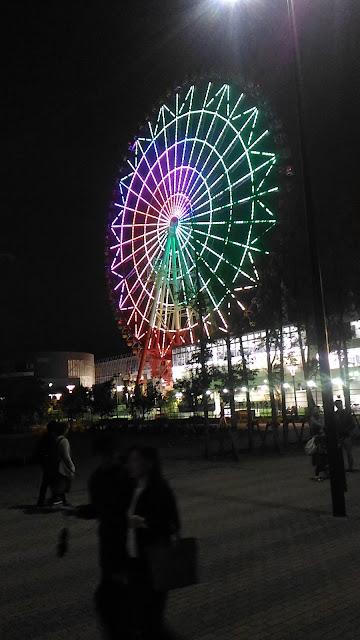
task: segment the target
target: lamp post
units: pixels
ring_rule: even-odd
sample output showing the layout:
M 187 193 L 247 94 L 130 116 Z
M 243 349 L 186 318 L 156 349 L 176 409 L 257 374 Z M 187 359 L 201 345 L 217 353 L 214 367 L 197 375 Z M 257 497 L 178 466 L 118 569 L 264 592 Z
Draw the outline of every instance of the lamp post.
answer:
M 124 385 L 117 385 L 116 388 L 116 413 L 118 419 L 119 417 L 119 393 L 123 391 L 124 387 Z
M 293 386 L 294 399 L 295 413 L 297 419 L 298 417 L 298 407 L 296 393 L 295 377 L 296 373 L 297 367 L 296 365 L 289 365 L 288 369 L 292 378 Z
M 294 0 L 286 0 L 287 11 L 292 42 L 293 61 L 299 147 L 300 155 L 300 170 L 302 177 L 304 211 L 309 252 L 312 286 L 315 327 L 319 360 L 319 366 L 326 433 L 329 465 L 333 516 L 346 516 L 345 498 L 346 484 L 342 449 L 338 444 L 336 424 L 333 402 L 333 392 L 330 374 L 328 337 L 320 261 L 319 256 L 317 227 L 314 213 L 312 189 L 309 166 L 308 150 L 306 144 L 304 98 L 300 53 L 294 4 Z M 227 0 L 227 3 L 233 5 L 234 1 Z

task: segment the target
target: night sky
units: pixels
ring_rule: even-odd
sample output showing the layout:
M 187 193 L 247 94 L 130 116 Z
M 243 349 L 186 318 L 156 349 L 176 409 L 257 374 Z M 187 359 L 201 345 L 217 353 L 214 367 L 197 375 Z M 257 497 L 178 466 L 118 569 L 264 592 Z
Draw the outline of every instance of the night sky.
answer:
M 211 79 L 211 72 L 239 72 L 258 83 L 282 121 L 297 166 L 297 145 L 290 43 L 285 0 L 242 0 L 231 8 L 218 0 L 121 0 L 117 2 L 88 2 L 8 3 L 4 24 L 6 60 L 2 91 L 5 114 L 3 118 L 3 177 L 0 245 L 1 295 L 0 313 L 1 351 L 4 355 L 15 350 L 64 349 L 91 351 L 98 356 L 113 355 L 125 349 L 107 300 L 104 265 L 104 235 L 115 176 L 127 149 L 127 144 L 158 100 L 188 76 L 200 73 Z M 359 233 L 358 193 L 359 173 L 358 139 L 359 127 L 359 46 L 357 40 L 359 24 L 359 2 L 350 0 L 296 0 L 303 58 L 303 70 L 308 122 L 307 136 L 322 251 L 326 252 L 327 227 L 337 228 L 346 246 L 347 236 Z M 351 229 L 342 225 L 340 211 L 343 204 L 355 210 Z M 302 234 L 303 220 L 294 221 Z

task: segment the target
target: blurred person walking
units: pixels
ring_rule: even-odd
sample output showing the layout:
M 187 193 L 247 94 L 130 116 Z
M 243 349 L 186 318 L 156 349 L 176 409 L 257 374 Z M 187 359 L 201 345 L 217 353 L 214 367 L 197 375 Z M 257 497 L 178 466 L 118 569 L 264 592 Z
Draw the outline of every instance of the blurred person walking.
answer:
M 320 481 L 329 477 L 328 461 L 326 439 L 324 423 L 323 417 L 320 413 L 320 407 L 316 406 L 312 409 L 312 413 L 310 419 L 310 437 L 313 438 L 316 448 L 312 456 L 312 463 L 315 468 L 315 480 Z M 323 476 L 319 475 L 322 473 L 326 474 Z
M 351 472 L 353 471 L 354 461 L 352 452 L 353 446 L 353 434 L 357 426 L 357 422 L 353 414 L 348 410 L 343 408 L 343 403 L 341 399 L 337 399 L 334 403 L 336 409 L 335 416 L 337 427 L 338 438 L 346 454 L 348 463 L 348 467 L 347 471 Z
M 167 592 L 155 590 L 153 583 L 147 555 L 149 548 L 153 545 L 170 543 L 172 536 L 177 536 L 180 531 L 180 521 L 176 501 L 173 493 L 163 476 L 157 451 L 151 447 L 137 447 L 132 448 L 129 453 L 127 463 L 129 474 L 133 482 L 132 493 L 127 513 L 126 551 L 127 555 L 126 572 L 131 613 L 138 637 L 148 640 L 158 640 L 172 637 L 165 632 L 163 619 L 167 596 Z
M 69 506 L 66 496 L 70 491 L 71 489 L 72 480 L 75 474 L 75 466 L 72 460 L 69 440 L 66 438 L 70 427 L 65 423 L 56 423 L 56 439 L 55 443 L 56 451 L 56 474 L 52 488 L 53 492 L 53 495 L 50 501 L 50 506 L 62 503 L 63 506 Z

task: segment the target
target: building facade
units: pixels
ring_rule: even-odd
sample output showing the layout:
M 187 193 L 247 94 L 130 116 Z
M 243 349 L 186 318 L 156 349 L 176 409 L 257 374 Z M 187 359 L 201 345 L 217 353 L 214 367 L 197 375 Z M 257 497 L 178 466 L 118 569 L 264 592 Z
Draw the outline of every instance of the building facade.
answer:
M 285 385 L 286 403 L 288 407 L 296 405 L 301 409 L 307 407 L 307 387 L 311 387 L 313 398 L 317 405 L 322 403 L 319 374 L 314 375 L 308 380 L 304 379 L 298 332 L 295 326 L 291 325 L 283 328 L 285 372 Z M 250 388 L 250 393 L 252 404 L 260 406 L 270 401 L 267 375 L 267 360 L 265 344 L 266 331 L 254 331 L 243 336 L 243 346 L 249 369 L 256 370 L 257 374 Z M 352 405 L 355 410 L 360 410 L 360 320 L 350 322 L 352 338 L 348 343 L 349 383 Z M 189 368 L 197 366 L 190 364 L 196 348 L 193 344 L 174 348 L 172 354 L 172 376 L 174 382 L 189 374 Z M 341 354 L 332 352 L 329 357 L 334 397 L 344 399 L 340 367 L 342 363 Z M 218 340 L 210 346 L 211 356 L 207 364 L 227 368 L 227 353 L 225 340 Z M 235 337 L 231 341 L 231 352 L 233 365 L 241 364 L 240 339 Z M 245 388 L 236 389 L 235 401 L 240 404 L 245 402 Z M 274 364 L 280 364 L 279 351 L 273 348 L 271 352 L 271 358 Z M 310 358 L 316 358 L 316 352 L 308 354 Z M 302 343 L 306 343 L 306 335 L 302 334 Z M 304 355 L 307 360 L 307 347 L 304 347 Z
M 5 378 L 35 377 L 44 381 L 54 390 L 65 387 L 70 384 L 91 388 L 95 382 L 95 368 L 94 355 L 89 353 L 79 352 L 48 351 L 46 352 L 40 352 L 20 354 L 0 363 L 0 377 Z

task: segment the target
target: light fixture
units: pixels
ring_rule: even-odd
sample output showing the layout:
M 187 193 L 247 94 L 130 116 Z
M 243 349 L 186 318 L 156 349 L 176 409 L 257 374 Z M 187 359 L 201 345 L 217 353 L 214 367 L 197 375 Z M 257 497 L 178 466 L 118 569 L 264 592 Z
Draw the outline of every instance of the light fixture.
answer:
M 297 366 L 295 365 L 292 365 L 288 366 L 288 368 L 289 371 L 291 376 L 294 377 L 295 377 L 296 372 L 297 368 Z
M 66 387 L 70 394 L 71 393 L 72 393 L 75 388 L 75 385 L 73 384 L 68 384 L 70 385 L 66 385 Z
M 332 384 L 338 386 L 343 386 L 343 380 L 342 382 L 341 378 L 336 378 L 332 379 Z

